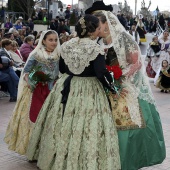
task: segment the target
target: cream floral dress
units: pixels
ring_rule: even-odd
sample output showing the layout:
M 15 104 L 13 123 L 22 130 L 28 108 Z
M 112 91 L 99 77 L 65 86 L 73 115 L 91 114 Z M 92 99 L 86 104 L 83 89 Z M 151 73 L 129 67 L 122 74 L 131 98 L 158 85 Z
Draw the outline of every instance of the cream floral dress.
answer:
M 120 162 L 118 140 L 117 133 L 107 97 L 101 83 L 95 76 L 91 77 L 82 77 L 78 74 L 83 74 L 85 67 L 90 66 L 90 61 L 93 61 L 101 51 L 100 46 L 91 40 L 86 39 L 82 40 L 76 38 L 62 45 L 62 56 L 69 69 L 77 76 L 73 76 L 70 85 L 70 89 L 64 113 L 63 111 L 62 96 L 61 92 L 63 89 L 65 80 L 70 76 L 66 73 L 58 80 L 43 106 L 39 115 L 31 136 L 30 142 L 28 147 L 27 154 L 29 160 L 37 160 L 37 166 L 42 170 L 120 170 Z

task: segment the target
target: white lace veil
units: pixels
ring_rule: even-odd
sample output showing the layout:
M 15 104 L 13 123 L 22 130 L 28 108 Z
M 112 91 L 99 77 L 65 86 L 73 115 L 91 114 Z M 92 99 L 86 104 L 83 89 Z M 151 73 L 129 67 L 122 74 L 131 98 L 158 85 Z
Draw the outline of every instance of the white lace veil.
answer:
M 57 35 L 57 46 L 52 53 L 51 55 L 50 53 L 50 58 L 55 59 L 59 59 L 60 55 L 60 44 L 58 34 L 56 31 L 52 30 L 45 30 L 47 31 L 42 31 L 40 38 L 36 47 L 30 54 L 29 56 L 32 56 L 37 53 L 39 58 L 42 58 L 47 59 L 47 52 L 45 52 L 45 46 L 43 44 L 43 40 L 45 35 L 49 32 L 51 32 Z
M 153 96 L 150 87 L 150 85 L 145 73 L 145 68 L 139 47 L 130 34 L 128 34 L 117 18 L 112 12 L 108 11 L 102 11 L 102 12 L 106 17 L 110 32 L 114 49 L 117 55 L 118 61 L 120 65 L 124 68 L 123 73 L 126 77 L 123 83 L 128 92 L 126 99 L 128 107 L 132 120 L 133 121 L 140 126 L 141 126 L 141 118 L 139 112 L 140 108 L 139 105 L 138 98 L 145 100 L 148 102 L 153 104 L 154 102 Z

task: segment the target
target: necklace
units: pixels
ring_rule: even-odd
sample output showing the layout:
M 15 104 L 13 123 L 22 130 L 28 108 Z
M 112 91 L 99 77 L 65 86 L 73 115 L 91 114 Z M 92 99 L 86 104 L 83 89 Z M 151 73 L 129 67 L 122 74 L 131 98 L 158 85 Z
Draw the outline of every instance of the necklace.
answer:
M 45 49 L 45 51 L 52 53 L 54 51 L 52 51 Z

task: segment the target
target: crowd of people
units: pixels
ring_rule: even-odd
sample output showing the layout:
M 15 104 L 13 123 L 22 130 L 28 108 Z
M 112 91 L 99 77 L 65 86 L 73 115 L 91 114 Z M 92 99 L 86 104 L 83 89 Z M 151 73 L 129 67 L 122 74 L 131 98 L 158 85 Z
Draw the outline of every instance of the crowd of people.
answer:
M 170 54 L 170 41 L 169 32 L 168 30 L 164 30 L 164 31 L 159 37 L 155 36 L 153 37 L 152 42 L 150 42 L 147 50 L 147 54 L 148 64 L 146 68 L 146 70 L 148 77 L 154 78 L 154 83 L 156 86 L 157 87 L 161 89 L 161 93 L 162 92 L 168 93 L 170 89 L 170 79 L 169 72 Z
M 103 1 L 95 1 L 92 6 L 85 11 L 85 15 L 79 19 L 75 27 L 76 32 L 70 33 L 65 26 L 65 18 L 58 17 L 52 22 L 50 26 L 54 26 L 57 22 L 59 27 L 38 33 L 32 32 L 25 36 L 23 41 L 16 28 L 2 36 L 2 53 L 0 50 L 0 82 L 7 84 L 7 89 L 10 95 L 10 101 L 16 101 L 15 107 L 8 124 L 4 140 L 7 144 L 9 149 L 26 156 L 28 160 L 37 162 L 37 167 L 43 170 L 81 170 L 85 169 L 96 170 L 136 170 L 140 168 L 162 163 L 166 156 L 165 145 L 161 122 L 150 87 L 148 80 L 143 71 L 145 67 L 142 61 L 140 49 L 138 45 L 143 37 L 144 32 L 140 33 L 143 29 L 142 18 L 139 18 L 138 24 L 132 24 L 132 29 L 128 33 L 118 18 L 112 12 L 113 9 L 111 5 L 105 5 Z M 169 71 L 169 68 L 164 61 L 162 64 L 161 76 L 164 75 L 163 69 Z M 16 36 L 20 42 L 23 42 L 19 45 L 16 40 Z M 16 70 L 21 70 L 18 76 Z M 3 37 L 7 34 L 9 38 Z M 137 28 L 141 30 L 136 32 Z

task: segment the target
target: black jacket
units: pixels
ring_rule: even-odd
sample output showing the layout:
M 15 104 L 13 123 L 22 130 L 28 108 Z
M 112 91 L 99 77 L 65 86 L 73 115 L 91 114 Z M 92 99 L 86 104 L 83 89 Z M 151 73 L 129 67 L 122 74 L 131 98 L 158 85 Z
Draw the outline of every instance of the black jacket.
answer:
M 4 65 L 3 66 L 3 68 L 0 68 L 0 70 L 4 70 L 10 67 L 11 59 L 11 58 L 6 51 L 2 48 L 1 50 L 0 48 L 0 64 Z

